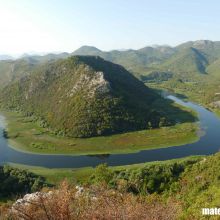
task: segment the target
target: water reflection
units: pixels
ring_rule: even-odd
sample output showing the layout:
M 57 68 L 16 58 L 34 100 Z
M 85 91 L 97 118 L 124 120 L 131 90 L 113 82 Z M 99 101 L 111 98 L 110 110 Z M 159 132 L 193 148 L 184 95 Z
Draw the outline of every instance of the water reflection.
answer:
M 93 154 L 95 155 L 91 154 L 93 155 L 86 155 L 89 157 L 95 157 L 99 159 L 105 159 L 111 156 L 109 155 L 111 154 Z
M 51 168 L 75 168 L 91 166 L 96 166 L 101 163 L 106 163 L 111 166 L 132 164 L 160 160 L 166 160 L 170 159 L 179 158 L 191 155 L 207 155 L 212 154 L 219 151 L 220 147 L 220 120 L 213 113 L 199 105 L 189 102 L 184 102 L 177 98 L 173 96 L 169 96 L 168 98 L 184 106 L 189 107 L 196 111 L 199 116 L 201 130 L 206 133 L 200 137 L 200 140 L 195 143 L 182 145 L 183 146 L 175 146 L 166 148 L 147 150 L 141 151 L 137 153 L 119 154 L 112 154 L 114 155 L 107 154 L 97 155 L 79 156 L 57 155 L 43 155 L 19 152 L 9 147 L 7 141 L 3 136 L 3 131 L 5 126 L 4 117 L 0 115 L 0 164 L 9 163 L 18 163 L 28 165 L 41 166 Z

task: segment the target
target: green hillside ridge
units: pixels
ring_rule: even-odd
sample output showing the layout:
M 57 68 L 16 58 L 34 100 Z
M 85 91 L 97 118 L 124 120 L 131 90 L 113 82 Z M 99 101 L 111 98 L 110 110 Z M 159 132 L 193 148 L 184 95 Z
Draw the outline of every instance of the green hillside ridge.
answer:
M 207 72 L 211 74 L 210 75 L 214 76 L 219 77 L 220 69 L 220 58 L 216 60 L 207 67 Z
M 119 64 L 123 66 L 130 71 L 135 72 L 133 73 L 138 73 L 141 71 L 145 71 L 146 67 L 147 69 L 149 65 L 154 65 L 158 64 L 162 62 L 172 55 L 173 55 L 175 51 L 176 50 L 168 46 L 149 47 L 145 47 L 138 50 L 131 50 L 133 49 L 122 51 L 117 50 L 107 51 L 109 52 L 102 51 L 96 48 L 88 46 L 84 46 L 71 53 L 74 55 L 96 55 L 101 57 L 109 61 Z
M 123 66 L 130 71 L 137 77 L 144 76 L 154 71 L 166 72 L 168 68 L 174 70 L 174 75 L 181 73 L 181 76 L 187 78 L 192 73 L 207 73 L 206 66 L 211 65 L 215 61 L 220 58 L 220 42 L 216 41 L 200 40 L 198 41 L 192 41 L 181 44 L 175 47 L 165 46 L 150 46 L 135 50 L 130 49 L 121 51 L 120 50 L 104 51 L 92 46 L 83 46 L 78 49 L 71 54 L 74 55 L 86 55 L 99 56 L 111 62 L 119 64 Z M 19 59 L 14 61 L 10 61 L 12 65 L 18 62 L 25 62 L 33 64 L 48 62 L 52 60 L 56 60 L 62 58 L 66 58 L 72 55 L 68 53 L 61 53 L 59 54 L 49 54 L 42 56 L 32 55 L 28 55 Z M 16 68 L 13 73 L 9 71 L 12 69 L 8 67 L 6 72 L 10 72 L 11 79 L 15 75 L 20 75 L 16 73 Z M 8 62 L 8 61 L 0 62 L 0 74 L 4 74 L 5 68 L 3 72 L 1 69 L 1 65 Z M 27 69 L 23 68 L 22 75 L 26 75 Z M 0 85 L 1 87 L 9 82 L 2 82 Z
M 24 76 L 29 74 L 30 70 L 33 68 L 34 64 L 25 60 L 19 60 L 15 61 L 9 60 L 11 61 L 0 61 L 0 73 L 1 79 L 0 84 L 0 88 L 4 88 L 3 87 L 11 82 L 18 80 Z
M 214 61 L 220 57 L 220 41 L 201 40 L 200 40 L 196 41 L 190 41 L 182 44 L 176 47 L 177 50 L 181 50 L 187 48 L 194 48 L 201 52 L 206 58 L 209 62 L 210 63 L 214 62 Z
M 10 83 L 15 82 L 19 80 L 23 77 L 28 75 L 37 67 L 47 62 L 51 62 L 51 61 L 59 59 L 68 57 L 70 55 L 67 53 L 61 53 L 59 54 L 49 54 L 42 56 L 32 55 L 34 56 L 29 56 L 27 55 L 23 57 L 16 60 L 0 60 L 0 75 L 1 79 L 0 84 L 0 89 L 4 88 L 6 86 Z
M 173 67 L 174 71 L 181 72 L 193 72 L 204 73 L 206 72 L 205 67 L 220 58 L 220 42 L 218 41 L 198 40 L 200 41 L 192 41 L 181 44 L 175 47 L 165 46 L 150 46 L 135 50 L 130 49 L 121 51 L 120 50 L 104 51 L 92 46 L 83 46 L 78 49 L 71 54 L 74 55 L 86 55 L 99 56 L 109 61 L 119 64 L 123 66 L 127 69 L 132 72 L 137 76 L 144 75 L 156 70 L 166 71 L 170 66 Z M 18 62 L 22 62 L 41 63 L 62 58 L 66 58 L 72 55 L 68 53 L 61 53 L 59 54 L 48 54 L 43 56 L 31 55 L 27 55 L 17 60 L 12 61 L 4 61 L 0 62 L 0 74 L 5 73 L 1 70 L 1 66 L 8 62 L 12 64 L 16 64 Z M 11 77 L 15 74 L 16 76 L 16 68 L 15 71 L 10 73 L 12 75 Z M 23 75 L 25 75 L 25 70 L 24 68 Z M 184 62 L 180 62 L 181 58 Z M 7 72 L 11 70 L 10 67 Z
M 155 92 L 147 87 L 133 76 L 121 66 L 109 62 L 99 57 L 85 56 L 74 56 L 70 58 L 49 62 L 36 68 L 29 76 L 23 77 L 20 81 L 11 84 L 4 89 L 1 96 L 1 101 L 4 106 L 9 109 L 15 109 L 23 111 L 29 116 L 34 115 L 41 123 L 43 127 L 49 127 L 57 134 L 73 137 L 87 137 L 103 135 L 153 128 L 175 124 L 175 119 L 168 113 L 171 109 L 169 101 L 162 98 Z M 192 121 L 193 116 L 187 116 Z
M 72 53 L 74 55 L 88 55 L 99 56 L 107 60 L 121 65 L 128 69 L 132 74 L 146 83 L 157 83 L 157 88 L 164 88 L 173 90 L 174 85 L 176 86 L 175 90 L 179 93 L 184 94 L 189 98 L 195 101 L 198 101 L 210 108 L 213 106 L 212 102 L 220 101 L 220 98 L 214 95 L 220 91 L 218 86 L 220 79 L 218 60 L 220 59 L 220 41 L 197 40 L 199 41 L 192 41 L 181 44 L 175 47 L 163 46 L 155 46 L 147 47 L 137 50 L 132 50 L 132 49 L 120 51 L 121 50 L 103 51 L 95 47 L 87 46 L 82 47 Z M 12 82 L 15 82 L 23 77 L 32 73 L 42 65 L 46 63 L 53 62 L 61 58 L 66 58 L 72 55 L 64 52 L 60 54 L 50 54 L 43 56 L 27 56 L 17 60 L 12 61 L 0 61 L 0 75 L 2 76 L 2 80 L 0 83 L 0 89 Z
M 153 71 L 166 71 L 170 68 L 176 74 L 181 73 L 184 78 L 184 74 L 191 73 L 206 73 L 206 66 L 207 66 L 219 58 L 220 58 L 220 42 L 216 41 L 200 40 L 198 41 L 193 41 L 184 43 L 179 45 L 175 47 L 163 46 L 151 47 L 147 47 L 137 50 L 133 50 L 119 51 L 115 50 L 107 52 L 98 49 L 93 47 L 88 46 L 84 46 L 73 52 L 74 55 L 97 55 L 102 57 L 105 59 L 122 65 L 134 73 L 139 76 L 144 74 L 145 75 Z
M 184 73 L 186 74 L 201 73 L 205 73 L 206 66 L 208 63 L 208 62 L 204 56 L 198 51 L 194 48 L 186 48 L 186 49 L 179 51 L 164 63 L 162 64 L 160 68 L 166 68 L 170 71 L 174 72 L 176 74 L 180 74 L 180 77 L 182 77 Z

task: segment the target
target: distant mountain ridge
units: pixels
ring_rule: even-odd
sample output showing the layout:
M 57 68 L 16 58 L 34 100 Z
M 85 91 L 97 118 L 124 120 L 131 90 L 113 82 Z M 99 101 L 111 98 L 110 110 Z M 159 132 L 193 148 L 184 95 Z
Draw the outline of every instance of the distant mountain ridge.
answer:
M 172 72 L 173 77 L 178 76 L 176 77 L 181 78 L 184 80 L 190 77 L 195 77 L 199 74 L 209 73 L 209 70 L 216 72 L 213 68 L 207 68 L 217 60 L 220 59 L 220 41 L 198 40 L 200 41 L 190 41 L 179 45 L 175 47 L 160 45 L 146 47 L 136 50 L 131 49 L 125 50 L 121 50 L 103 51 L 93 46 L 83 46 L 72 53 L 49 54 L 41 56 L 39 55 L 27 55 L 16 60 L 9 60 L 0 61 L 0 75 L 5 79 L 0 84 L 0 88 L 6 85 L 13 80 L 17 79 L 21 76 L 28 74 L 30 70 L 37 65 L 59 59 L 63 59 L 72 56 L 70 55 L 99 56 L 106 60 L 123 66 L 140 79 L 144 79 L 148 74 L 155 75 L 154 73 L 158 72 L 160 76 L 164 73 L 168 73 Z M 20 66 L 18 72 L 16 67 Z M 22 63 L 22 66 L 19 64 Z
M 149 64 L 158 64 L 165 60 L 169 57 L 175 53 L 175 49 L 172 48 L 168 46 L 146 47 L 136 50 L 131 49 L 122 51 L 117 50 L 113 50 L 108 52 L 102 51 L 96 48 L 87 46 L 82 46 L 77 50 L 72 53 L 74 55 L 94 55 L 99 56 L 105 59 L 118 64 L 122 65 L 127 68 L 127 69 L 132 71 L 137 72 L 141 69 L 147 68 Z
M 178 93 L 183 94 L 196 102 L 200 102 L 204 105 L 216 111 L 219 112 L 219 108 L 216 110 L 216 103 L 220 102 L 219 90 L 220 78 L 220 41 L 200 40 L 196 41 L 189 41 L 174 47 L 165 46 L 147 47 L 137 50 L 130 50 L 123 53 L 118 51 L 102 52 L 98 51 L 98 55 L 107 60 L 111 60 L 124 66 L 138 78 L 146 83 L 150 83 L 153 87 L 165 89 Z M 81 51 L 78 49 L 77 53 Z M 152 84 L 156 83 L 156 85 Z
M 7 55 L 2 54 L 1 56 L 0 54 L 0 60 L 13 60 L 15 58 L 11 57 L 13 56 Z

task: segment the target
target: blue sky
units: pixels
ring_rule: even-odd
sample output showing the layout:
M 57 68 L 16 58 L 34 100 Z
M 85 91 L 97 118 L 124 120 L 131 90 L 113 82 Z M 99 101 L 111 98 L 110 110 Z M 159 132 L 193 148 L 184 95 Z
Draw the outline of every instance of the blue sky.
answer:
M 112 0 L 0 0 L 0 53 L 16 54 L 33 51 L 37 52 L 64 51 L 71 52 L 83 45 L 92 45 L 104 50 L 133 48 L 135 49 L 143 47 L 147 45 L 162 44 L 176 45 L 185 41 L 205 39 L 216 40 L 220 40 L 220 15 L 219 11 L 220 7 L 220 1 L 216 0 Z

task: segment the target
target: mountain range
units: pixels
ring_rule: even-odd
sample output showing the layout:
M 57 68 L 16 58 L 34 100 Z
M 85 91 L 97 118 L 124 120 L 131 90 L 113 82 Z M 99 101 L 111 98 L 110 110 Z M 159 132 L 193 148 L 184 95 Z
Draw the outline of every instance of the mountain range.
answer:
M 3 61 L 0 62 L 0 74 L 4 76 L 5 80 L 0 83 L 0 87 L 3 86 L 15 78 L 22 76 L 28 72 L 28 70 L 36 65 L 58 59 L 62 58 L 66 58 L 73 55 L 82 55 L 99 56 L 106 60 L 123 66 L 137 77 L 145 81 L 147 76 L 149 75 L 157 80 L 157 77 L 153 77 L 155 73 L 160 76 L 169 73 L 169 78 L 173 78 L 177 77 L 185 81 L 187 81 L 194 77 L 199 77 L 202 75 L 215 73 L 219 67 L 217 62 L 220 57 L 220 41 L 198 40 L 200 41 L 192 41 L 184 43 L 175 47 L 165 46 L 150 46 L 142 48 L 138 50 L 114 50 L 106 52 L 92 46 L 83 46 L 72 53 L 49 54 L 42 56 L 36 55 L 26 56 L 17 60 Z M 21 62 L 24 70 L 22 74 L 15 66 L 20 66 Z
M 111 51 L 107 52 L 101 51 L 93 47 L 84 46 L 75 51 L 73 54 L 90 55 L 97 55 L 102 57 L 107 60 L 120 64 L 127 68 L 131 73 L 148 85 L 158 88 L 167 89 L 173 92 L 182 94 L 190 99 L 203 104 L 212 109 L 220 101 L 220 97 L 216 94 L 220 93 L 219 87 L 220 79 L 220 41 L 199 40 L 197 41 L 190 41 L 179 45 L 175 47 L 164 46 L 146 47 L 138 50 L 116 51 Z
M 170 89 L 203 102 L 214 105 L 219 101 L 218 93 L 220 77 L 219 71 L 220 65 L 220 42 L 204 41 L 186 42 L 176 47 L 163 46 L 147 47 L 137 50 L 129 50 L 104 52 L 94 47 L 84 46 L 72 53 L 50 54 L 43 56 L 28 56 L 15 60 L 0 61 L 0 73 L 1 79 L 0 86 L 2 90 L 1 97 L 1 104 L 10 109 L 22 110 L 27 115 L 34 115 L 46 127 L 50 128 L 56 133 L 73 137 L 87 137 L 132 131 L 173 124 L 176 120 L 170 117 L 170 105 L 153 90 L 145 86 L 143 82 L 158 88 Z M 154 103 L 164 103 L 159 105 Z
M 133 50 L 119 51 L 115 50 L 107 52 L 102 51 L 94 47 L 84 46 L 72 53 L 75 55 L 96 55 L 101 57 L 112 62 L 117 63 L 124 66 L 135 74 L 140 75 L 146 75 L 155 71 L 171 71 L 175 74 L 180 73 L 189 73 L 193 74 L 198 73 L 206 73 L 206 67 L 211 64 L 215 61 L 220 58 L 220 42 L 216 41 L 200 40 L 202 41 L 187 42 L 175 47 L 164 46 L 148 47 L 143 48 L 138 50 Z

